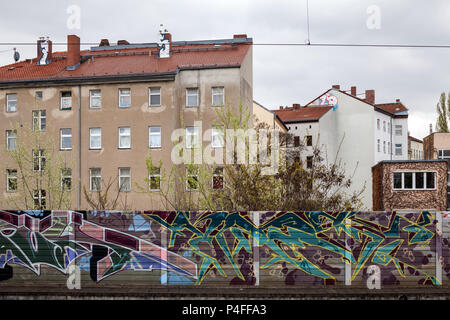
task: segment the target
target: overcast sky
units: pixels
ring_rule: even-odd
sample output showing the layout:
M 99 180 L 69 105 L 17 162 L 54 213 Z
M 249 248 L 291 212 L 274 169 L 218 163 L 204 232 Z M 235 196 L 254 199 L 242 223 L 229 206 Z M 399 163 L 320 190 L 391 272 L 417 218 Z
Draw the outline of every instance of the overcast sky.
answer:
M 53 42 L 65 42 L 67 34 L 77 34 L 83 43 L 99 43 L 100 39 L 107 38 L 112 42 L 122 39 L 137 43 L 156 42 L 160 22 L 171 32 L 173 40 L 195 40 L 232 38 L 233 34 L 246 33 L 256 43 L 304 43 L 307 39 L 306 0 L 286 1 L 239 0 L 215 1 L 191 0 L 113 1 L 109 0 L 93 1 L 32 1 L 14 0 L 0 3 L 0 42 L 30 42 L 34 44 L 39 36 L 49 36 Z M 431 49 L 282 46 L 255 46 L 253 59 L 254 81 L 254 100 L 271 109 L 296 103 L 305 104 L 336 83 L 344 90 L 349 90 L 351 85 L 357 86 L 358 93 L 363 93 L 367 89 L 374 89 L 377 103 L 392 102 L 399 98 L 409 110 L 409 130 L 414 137 L 422 138 L 429 133 L 429 123 L 435 124 L 436 108 L 440 93 L 450 91 L 450 49 Z M 384 0 L 309 0 L 310 43 L 404 44 L 450 45 L 450 0 Z M 36 45 L 21 46 L 16 45 L 22 59 L 36 57 Z M 0 52 L 0 65 L 12 63 L 12 52 Z M 76 22 L 76 11 L 71 11 L 73 7 L 80 9 L 79 30 Z M 11 45 L 1 45 L 0 51 L 12 49 Z M 52 50 L 65 50 L 66 46 L 56 47 Z

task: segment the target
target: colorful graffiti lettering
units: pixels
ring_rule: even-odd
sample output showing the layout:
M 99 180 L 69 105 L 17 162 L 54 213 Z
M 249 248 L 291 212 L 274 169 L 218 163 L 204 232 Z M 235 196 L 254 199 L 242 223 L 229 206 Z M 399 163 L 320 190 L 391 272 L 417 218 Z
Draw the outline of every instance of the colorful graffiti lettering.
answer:
M 431 265 L 431 259 L 436 260 L 435 221 L 430 212 L 404 214 L 365 212 L 212 212 L 201 213 L 184 211 L 174 212 L 160 211 L 124 212 L 28 211 L 0 211 L 0 281 L 14 278 L 12 265 L 20 265 L 40 276 L 42 267 L 52 268 L 65 275 L 69 275 L 69 268 L 75 264 L 95 282 L 100 282 L 120 272 L 129 271 L 160 272 L 161 284 L 202 284 L 206 281 L 227 281 L 231 285 L 252 285 L 268 282 L 282 282 L 286 285 L 306 283 L 312 279 L 311 284 L 316 284 L 319 279 L 325 285 L 344 283 L 344 268 L 351 270 L 349 282 L 371 282 L 376 270 L 376 279 L 383 285 L 398 284 L 401 278 L 415 277 L 419 284 L 441 285 L 441 281 L 432 268 L 423 266 Z

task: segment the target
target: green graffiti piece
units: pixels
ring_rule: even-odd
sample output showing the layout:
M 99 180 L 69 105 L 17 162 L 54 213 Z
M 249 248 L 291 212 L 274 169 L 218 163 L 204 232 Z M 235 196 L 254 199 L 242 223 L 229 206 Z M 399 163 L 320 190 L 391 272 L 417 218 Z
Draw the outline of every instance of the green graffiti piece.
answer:
M 364 241 L 363 246 L 362 252 L 360 254 L 358 258 L 357 264 L 353 273 L 352 276 L 351 280 L 354 280 L 371 256 L 382 242 L 384 239 L 376 234 L 368 231 L 364 229 L 364 234 L 367 236 Z
M 430 240 L 434 237 L 434 233 L 430 231 L 424 227 L 416 224 L 412 224 L 414 225 L 407 226 L 403 228 L 403 230 L 409 232 L 409 239 L 408 244 L 415 244 L 423 242 L 426 242 Z

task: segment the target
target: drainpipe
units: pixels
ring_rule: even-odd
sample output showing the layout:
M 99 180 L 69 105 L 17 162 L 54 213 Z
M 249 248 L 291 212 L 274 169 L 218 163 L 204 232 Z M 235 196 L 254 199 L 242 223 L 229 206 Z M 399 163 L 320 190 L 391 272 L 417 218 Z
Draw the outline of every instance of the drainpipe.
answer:
M 389 154 L 390 152 L 390 160 L 392 160 L 393 150 L 395 150 L 393 143 L 393 137 L 392 139 L 393 134 L 392 134 L 394 129 L 393 128 L 393 123 L 392 119 L 394 118 L 390 117 L 390 141 L 391 139 Z
M 77 209 L 80 210 L 81 206 L 81 85 L 78 85 L 78 198 Z

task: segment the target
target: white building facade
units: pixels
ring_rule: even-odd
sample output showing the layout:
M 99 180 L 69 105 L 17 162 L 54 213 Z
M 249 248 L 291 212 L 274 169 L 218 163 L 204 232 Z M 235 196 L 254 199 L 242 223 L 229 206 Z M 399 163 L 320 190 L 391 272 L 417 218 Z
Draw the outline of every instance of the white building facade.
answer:
M 351 93 L 340 90 L 338 86 L 334 86 L 302 108 L 290 108 L 276 111 L 293 135 L 305 140 L 307 135 L 312 135 L 312 144 L 320 146 L 325 153 L 325 157 L 330 165 L 337 159 L 344 166 L 347 176 L 352 178 L 352 187 L 347 191 L 351 192 L 364 189 L 362 195 L 363 209 L 372 210 L 372 175 L 371 168 L 380 161 L 387 160 L 408 160 L 408 111 L 398 99 L 395 103 L 381 104 L 375 104 L 375 92 L 367 89 L 365 99 L 359 98 L 356 93 L 356 87 L 352 87 Z M 315 117 L 304 117 L 311 110 L 324 107 L 323 112 L 315 111 Z M 308 149 L 305 153 L 307 157 Z

